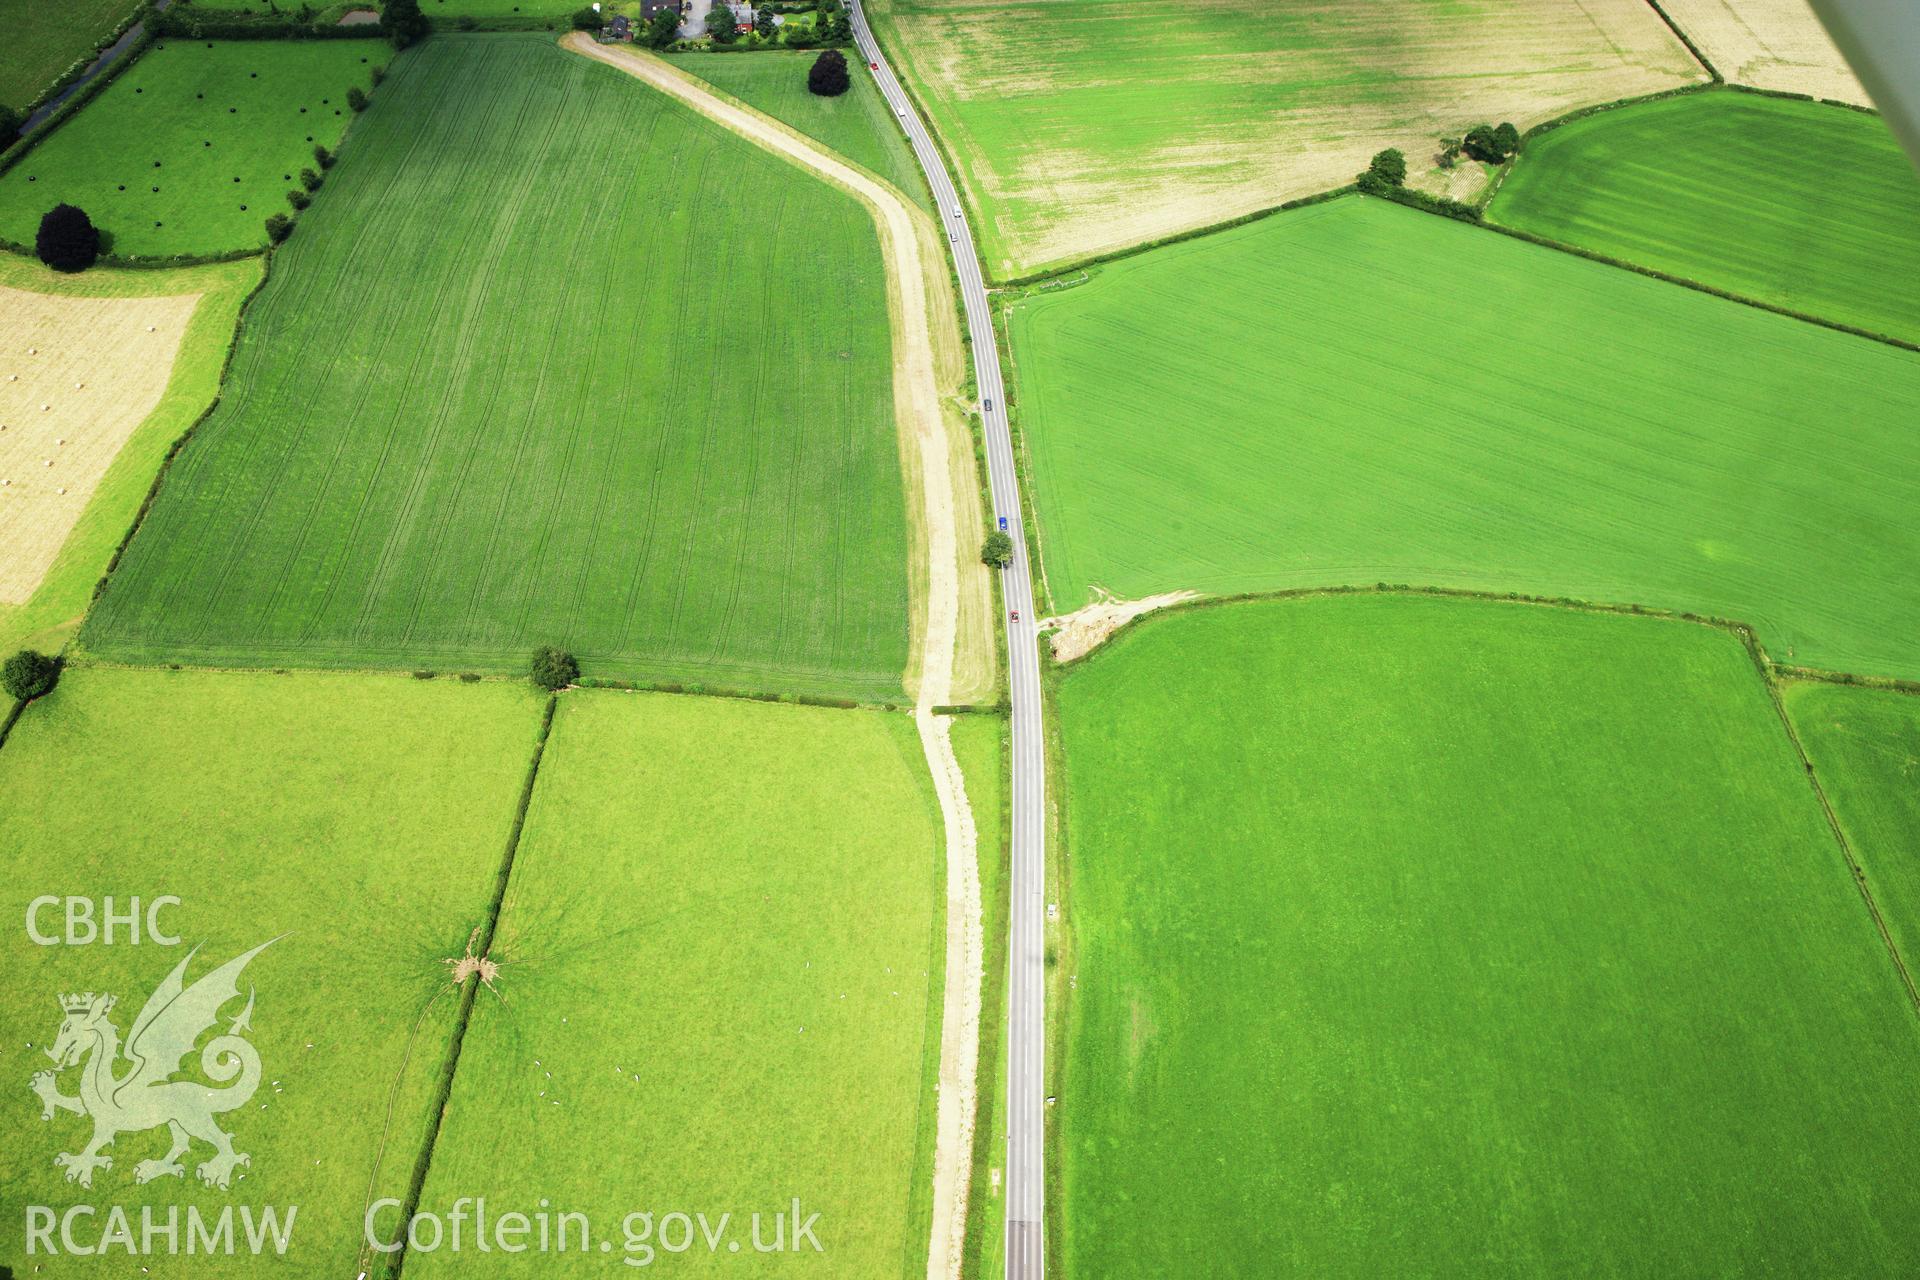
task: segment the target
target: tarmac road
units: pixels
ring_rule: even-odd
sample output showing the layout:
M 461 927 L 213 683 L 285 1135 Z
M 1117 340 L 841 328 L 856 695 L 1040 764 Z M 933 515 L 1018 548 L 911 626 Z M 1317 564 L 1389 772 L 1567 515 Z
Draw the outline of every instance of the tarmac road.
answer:
M 998 356 L 985 283 L 971 229 L 939 151 L 875 41 L 858 0 L 851 0 L 852 23 L 858 49 L 911 143 L 935 197 L 961 287 L 985 429 L 993 510 L 1013 539 L 1013 562 L 1001 579 L 1006 605 L 1011 707 L 1011 880 L 1008 1060 L 1008 1145 L 1006 1163 L 1006 1275 L 1009 1280 L 1036 1280 L 1044 1274 L 1045 1081 L 1044 1077 L 1045 907 L 1045 770 L 1038 648 L 1027 549 Z

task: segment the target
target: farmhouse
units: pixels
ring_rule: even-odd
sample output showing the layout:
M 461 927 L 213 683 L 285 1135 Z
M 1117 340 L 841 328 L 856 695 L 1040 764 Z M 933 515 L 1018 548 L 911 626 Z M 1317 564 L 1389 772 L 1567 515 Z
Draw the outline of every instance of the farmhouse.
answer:
M 624 15 L 616 15 L 607 22 L 601 31 L 601 42 L 630 42 L 633 34 L 630 20 Z

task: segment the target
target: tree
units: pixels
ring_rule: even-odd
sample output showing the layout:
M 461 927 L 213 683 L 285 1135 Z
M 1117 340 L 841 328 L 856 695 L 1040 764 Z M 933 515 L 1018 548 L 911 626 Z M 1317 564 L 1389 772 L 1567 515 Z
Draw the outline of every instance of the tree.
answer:
M 820 96 L 839 96 L 845 94 L 851 86 L 845 56 L 837 50 L 829 49 L 819 55 L 810 70 L 808 77 L 808 89 L 812 94 Z
M 592 6 L 579 8 L 573 13 L 571 21 L 573 29 L 577 31 L 597 31 L 603 28 L 604 20 L 600 12 Z
M 1388 147 L 1375 155 L 1369 165 L 1368 174 L 1384 185 L 1396 187 L 1404 185 L 1407 173 L 1407 166 L 1404 154 L 1398 149 Z
M 350 109 L 357 113 L 365 110 L 368 104 L 368 99 L 365 93 L 357 86 L 351 86 L 346 93 L 346 102 Z
M 1497 129 L 1487 124 L 1478 125 L 1468 132 L 1462 142 L 1462 148 L 1468 156 L 1485 163 L 1498 164 L 1504 162 L 1517 152 L 1520 141 L 1517 129 L 1510 123 L 1502 123 Z
M 41 696 L 50 691 L 57 682 L 60 666 L 59 659 L 31 649 L 23 649 L 7 659 L 0 669 L 0 683 L 9 695 L 20 701 L 28 701 Z
M 771 39 L 777 34 L 777 25 L 775 21 L 775 15 L 768 9 L 763 7 L 757 11 L 754 23 L 756 33 L 764 39 Z
M 15 140 L 23 120 L 21 113 L 12 107 L 0 103 L 0 150 L 3 150 Z
M 430 28 L 427 20 L 420 10 L 418 0 L 384 0 L 381 10 L 381 25 L 395 49 L 403 49 L 427 35 Z
M 64 272 L 80 272 L 92 265 L 100 252 L 100 233 L 83 211 L 71 205 L 63 203 L 55 206 L 42 218 L 36 238 L 36 254 L 43 263 L 56 270 Z
M 983 563 L 990 566 L 1004 568 L 1011 564 L 1013 551 L 1012 540 L 1007 532 L 996 529 L 988 534 L 983 547 L 981 558 Z
M 297 188 L 286 191 L 286 198 L 291 207 L 297 210 L 303 210 L 311 204 L 311 197 L 306 191 Z
M 717 43 L 730 44 L 737 40 L 736 19 L 730 5 L 722 0 L 715 0 L 705 19 L 705 25 L 708 36 Z
M 827 39 L 839 42 L 850 42 L 852 38 L 852 30 L 849 16 L 845 10 L 834 12 L 825 25 L 825 34 Z
M 646 43 L 656 49 L 665 48 L 676 40 L 680 19 L 679 14 L 671 8 L 664 8 L 655 12 L 649 23 L 646 36 Z
M 284 214 L 277 213 L 268 217 L 263 224 L 271 242 L 275 244 L 283 243 L 290 235 L 293 228 L 292 219 Z
M 314 158 L 322 170 L 331 168 L 335 160 L 333 153 L 323 145 L 316 145 L 313 152 Z
M 570 685 L 579 679 L 579 665 L 571 653 L 551 646 L 542 646 L 533 652 L 530 668 L 531 678 L 536 685 L 549 691 L 557 691 Z
M 304 188 L 310 192 L 315 192 L 323 185 L 323 177 L 311 168 L 303 168 L 300 173 L 300 180 Z

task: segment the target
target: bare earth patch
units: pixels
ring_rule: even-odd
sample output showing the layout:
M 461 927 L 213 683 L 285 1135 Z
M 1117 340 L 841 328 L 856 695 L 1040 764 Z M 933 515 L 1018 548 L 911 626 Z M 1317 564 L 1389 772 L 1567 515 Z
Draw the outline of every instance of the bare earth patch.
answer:
M 1102 598 L 1069 615 L 1042 620 L 1042 629 L 1055 628 L 1049 640 L 1051 653 L 1055 660 L 1064 663 L 1071 662 L 1096 649 L 1120 629 L 1140 616 L 1196 598 L 1197 592 L 1183 590 L 1158 594 L 1135 600 L 1119 600 L 1101 591 Z
M 856 197 L 873 214 L 887 271 L 894 342 L 896 412 L 910 443 L 902 458 L 924 504 L 915 540 L 923 617 L 918 624 L 915 720 L 942 814 L 945 840 L 946 898 L 945 982 L 938 1087 L 932 1216 L 927 1272 L 930 1280 L 960 1280 L 970 1190 L 983 970 L 983 921 L 974 822 L 946 719 L 932 709 L 951 700 L 963 618 L 960 533 L 978 527 L 972 477 L 955 474 L 964 454 L 951 438 L 937 374 L 958 352 L 957 336 L 940 330 L 955 323 L 941 246 L 930 218 L 890 186 L 852 167 L 832 151 L 752 108 L 713 93 L 703 82 L 663 61 L 623 47 L 602 46 L 579 34 L 562 38 L 563 47 L 623 70 Z
M 0 548 L 0 604 L 29 602 L 123 444 L 159 403 L 200 294 L 149 298 L 93 298 L 52 296 L 0 286 Z
M 1663 0 L 1666 11 L 1728 81 L 1863 105 L 1872 105 L 1867 94 L 1805 0 Z

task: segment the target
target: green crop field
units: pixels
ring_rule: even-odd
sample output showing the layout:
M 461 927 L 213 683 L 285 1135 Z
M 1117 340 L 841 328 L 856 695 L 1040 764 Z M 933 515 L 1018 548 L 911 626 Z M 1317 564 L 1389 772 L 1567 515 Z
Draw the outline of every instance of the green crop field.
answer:
M 338 146 L 353 114 L 344 103 L 349 87 L 368 88 L 371 68 L 386 63 L 392 51 L 383 41 L 241 41 L 209 43 L 172 39 L 157 43 L 99 95 L 0 177 L 0 237 L 30 245 L 45 210 L 62 201 L 79 206 L 111 237 L 111 252 L 130 256 L 209 255 L 264 246 L 266 217 L 291 211 L 284 195 L 313 162 L 314 145 Z
M 1199 1256 L 1209 1276 L 1568 1275 L 1906 1275 L 1920 1268 L 1920 1190 L 1911 1155 L 1920 1141 L 1920 1026 L 1754 664 L 1729 634 L 1692 624 L 1481 602 L 1371 595 L 1218 606 L 1146 621 L 1067 674 L 1056 692 L 1065 763 L 1074 981 L 1057 1118 L 1062 1251 L 1068 1274 L 1115 1279 L 1186 1274 Z
M 1350 197 L 1106 265 L 1091 282 L 1023 303 L 1010 318 L 1011 343 L 1048 585 L 1059 608 L 1084 605 L 1096 584 L 1128 598 L 1177 587 L 1219 592 L 1386 581 L 1556 595 L 1702 611 L 1753 623 L 1775 656 L 1813 666 L 1920 675 L 1920 435 L 1920 356 L 1386 203 Z
M 736 98 L 814 138 L 887 181 L 931 212 L 935 211 L 928 188 L 905 137 L 870 76 L 853 67 L 851 90 L 840 97 L 823 97 L 807 91 L 807 75 L 818 53 L 766 51 L 749 55 L 697 54 L 666 55 L 666 60 Z
M 668 696 L 582 692 L 564 697 L 547 747 L 493 950 L 503 963 L 498 997 L 480 993 L 420 1208 L 445 1216 L 461 1196 L 486 1197 L 490 1212 L 582 1212 L 622 1260 L 684 1275 L 924 1276 L 933 1088 L 939 1021 L 942 865 L 937 807 L 911 720 L 904 716 Z M 485 1261 L 488 1275 L 608 1274 L 596 1242 L 586 1254 L 531 1253 Z M 765 1245 L 797 1197 L 821 1252 L 801 1238 L 797 1256 L 755 1257 L 752 1215 Z M 476 1260 L 449 1248 L 408 1257 L 407 1276 L 470 1276 Z M 673 1214 L 700 1215 L 744 1256 L 701 1240 L 685 1255 Z
M 8 1088 L 0 1093 L 0 1195 L 13 1219 L 0 1239 L 0 1261 L 19 1275 L 99 1276 L 108 1258 L 26 1255 L 19 1206 L 99 1205 L 99 1217 L 76 1222 L 79 1243 L 99 1244 L 108 1206 L 121 1206 L 139 1229 L 141 1207 L 196 1209 L 211 1220 L 225 1207 L 296 1209 L 286 1260 L 163 1256 L 151 1259 L 152 1275 L 354 1274 L 368 1188 L 402 1195 L 418 1155 L 457 1007 L 442 959 L 457 955 L 488 907 L 539 725 L 540 701 L 522 684 L 421 683 L 400 677 L 250 675 L 78 669 L 24 715 L 0 752 L 0 901 L 16 937 L 0 975 Z M 148 998 L 195 946 L 189 983 L 268 939 L 278 939 L 248 965 L 239 990 L 253 993 L 250 1039 L 262 1063 L 257 1093 L 219 1121 L 252 1163 L 238 1169 L 227 1194 L 200 1187 L 195 1168 L 213 1149 L 196 1141 L 182 1176 L 136 1184 L 136 1165 L 167 1153 L 165 1130 L 121 1132 L 89 1188 L 64 1182 L 53 1158 L 86 1145 L 88 1121 L 64 1112 L 45 1123 L 28 1077 L 43 1069 L 62 1019 L 62 992 L 111 992 L 119 1001 L 109 1018 L 125 1038 Z M 179 897 L 157 920 L 181 945 L 130 944 L 124 924 L 111 945 L 30 946 L 20 932 L 32 900 L 45 895 L 107 897 L 125 914 L 131 898 Z M 63 934 L 63 910 L 40 912 L 42 933 Z M 60 1072 L 60 1092 L 75 1095 L 79 1071 Z M 222 1032 L 243 1009 L 237 1000 L 220 1011 Z
M 181 457 L 82 636 L 90 649 L 118 658 L 239 664 L 520 670 L 532 645 L 567 644 L 591 673 L 897 698 L 907 658 L 907 547 L 882 264 L 870 218 L 855 201 L 614 70 L 558 50 L 546 36 L 444 36 L 401 58 L 251 310 L 221 406 Z M 804 256 L 784 232 L 806 227 Z
M 1920 977 L 1920 697 L 1893 692 L 1811 683 L 1792 683 L 1785 689 L 1785 702 L 1825 790 L 1909 971 Z
M 1498 222 L 1752 298 L 1910 341 L 1920 337 L 1920 201 L 1920 179 L 1882 120 L 1839 107 L 1716 91 L 1668 99 L 1587 117 L 1534 138 L 1491 204 L 1490 216 Z
M 108 37 L 136 7 L 136 0 L 64 0 L 56 5 L 43 0 L 0 0 L 0 30 L 5 32 L 4 52 L 0 52 L 0 105 L 23 109 L 33 102 L 73 65 L 91 56 L 97 44 Z
M 201 415 L 216 395 L 225 354 L 242 304 L 261 279 L 262 263 L 258 258 L 175 270 L 115 270 L 99 266 L 81 275 L 63 275 L 13 255 L 0 255 L 0 285 L 43 293 L 92 297 L 147 297 L 198 293 L 202 296 L 176 358 L 172 377 L 159 405 L 124 444 L 39 588 L 25 604 L 0 604 L 0 654 L 28 645 L 53 653 L 79 625 L 95 587 L 134 518 L 168 449 Z
M 1439 140 L 1493 117 L 1527 126 L 1583 105 L 1671 88 L 1706 77 L 1645 0 L 1505 0 L 1467 5 L 1455 0 L 1222 0 L 1171 6 L 1150 0 L 870 0 L 865 9 L 893 64 L 929 114 L 974 211 L 986 271 L 998 279 L 1019 276 L 1216 222 L 1350 182 L 1382 146 L 1404 147 L 1420 182 L 1452 176 L 1431 173 Z

